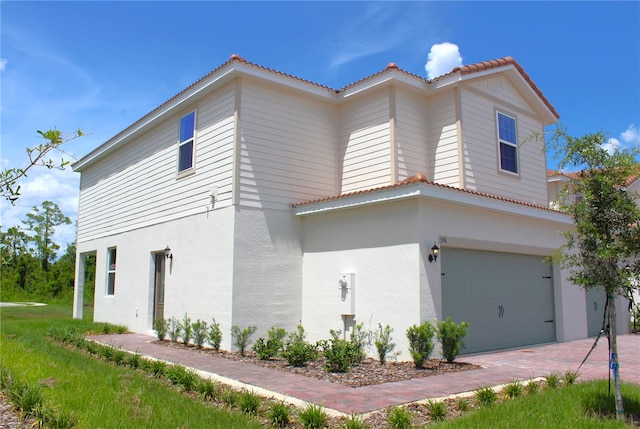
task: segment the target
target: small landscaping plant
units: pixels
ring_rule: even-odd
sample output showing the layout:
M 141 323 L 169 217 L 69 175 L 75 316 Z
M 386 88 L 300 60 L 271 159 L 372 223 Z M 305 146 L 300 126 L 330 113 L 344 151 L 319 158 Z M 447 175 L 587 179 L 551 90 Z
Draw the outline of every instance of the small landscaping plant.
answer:
M 332 339 L 324 340 L 318 343 L 326 359 L 325 368 L 326 371 L 336 373 L 348 373 L 351 368 L 354 351 L 353 344 L 349 341 L 338 338 L 340 332 L 331 330 Z
M 41 385 L 30 386 L 27 384 L 15 379 L 13 379 L 7 390 L 7 395 L 9 400 L 20 412 L 22 418 L 37 418 L 43 407 L 44 403 L 44 397 Z
M 388 411 L 387 418 L 389 425 L 392 429 L 409 429 L 412 424 L 413 416 L 410 411 L 403 407 L 395 406 Z
M 432 419 L 437 422 L 443 421 L 446 417 L 447 413 L 447 407 L 445 403 L 441 401 L 429 400 L 427 404 L 428 413 L 431 418 Z
M 527 395 L 532 395 L 538 392 L 539 388 L 539 387 L 538 383 L 532 380 L 527 383 L 525 387 L 525 392 L 526 390 Z
M 504 393 L 506 397 L 511 398 L 515 398 L 521 396 L 523 392 L 523 386 L 520 382 L 516 380 L 505 385 L 504 389 Z
M 241 412 L 245 414 L 256 415 L 259 409 L 261 400 L 257 394 L 252 391 L 245 390 L 239 394 L 238 398 L 237 405 Z
M 560 377 L 557 373 L 553 372 L 552 373 L 546 376 L 545 375 L 545 379 L 546 387 L 549 389 L 556 389 L 560 384 Z
M 365 425 L 363 417 L 353 414 L 349 415 L 351 416 L 346 417 L 344 424 L 341 427 L 344 429 L 364 429 L 368 426 Z
M 213 318 L 208 330 L 206 340 L 211 345 L 213 349 L 218 353 L 222 339 L 222 332 L 219 323 Z
M 181 333 L 182 341 L 185 346 L 188 346 L 192 338 L 193 331 L 192 330 L 192 325 L 191 320 L 185 312 L 185 314 L 183 320 L 181 324 L 182 329 Z
M 270 407 L 267 414 L 269 420 L 274 427 L 281 428 L 287 427 L 291 420 L 291 410 L 289 406 L 284 403 L 285 402 L 279 401 L 281 402 L 274 402 Z
M 257 329 L 257 327 L 253 325 L 247 327 L 242 329 L 238 325 L 233 325 L 231 329 L 231 334 L 234 344 L 239 350 L 241 355 L 244 356 L 247 347 L 248 347 L 250 339 Z
M 408 328 L 407 333 L 407 337 L 409 341 L 409 350 L 416 368 L 423 368 L 424 364 L 428 359 L 433 350 L 434 346 L 432 341 L 435 331 L 433 325 L 427 321 L 418 326 L 414 325 Z
M 298 325 L 297 330 L 288 335 L 282 350 L 281 355 L 291 366 L 298 367 L 302 367 L 308 362 L 317 359 L 318 355 L 317 347 L 315 345 L 311 344 L 306 341 L 306 333 L 302 325 Z
M 283 341 L 286 335 L 286 331 L 284 328 L 272 327 L 268 330 L 267 336 L 268 335 L 267 339 L 260 337 L 253 346 L 254 351 L 260 359 L 267 360 L 277 355 L 283 349 Z
M 352 358 L 352 364 L 355 365 L 360 364 L 366 357 L 366 353 L 365 348 L 370 344 L 371 340 L 371 334 L 364 329 L 364 323 L 359 323 L 354 326 L 350 335 L 350 340 L 352 344 L 352 351 L 353 349 Z
M 169 336 L 170 341 L 175 343 L 177 342 L 179 337 L 182 330 L 181 322 L 174 317 L 172 317 L 167 320 L 168 326 L 168 330 L 167 332 Z
M 153 329 L 156 333 L 158 340 L 163 341 L 165 338 L 167 334 L 169 328 L 167 320 L 162 318 L 159 318 L 154 320 L 153 325 Z
M 325 412 L 321 406 L 312 404 L 308 404 L 303 410 L 299 412 L 298 416 L 304 428 L 309 429 L 320 429 L 325 427 L 327 422 L 328 418 Z
M 462 340 L 465 336 L 470 325 L 466 322 L 461 322 L 458 324 L 452 321 L 450 317 L 447 317 L 447 319 L 437 324 L 437 335 L 442 345 L 442 354 L 448 363 L 453 363 L 456 357 L 459 353 L 464 344 Z
M 570 370 L 565 372 L 563 376 L 563 380 L 566 385 L 571 385 L 575 384 L 580 374 L 576 371 L 572 371 Z
M 391 353 L 395 348 L 396 344 L 391 341 L 391 334 L 393 330 L 389 325 L 383 326 L 379 323 L 379 329 L 374 335 L 374 344 L 376 348 L 378 354 L 379 360 L 381 365 L 384 365 Z
M 192 328 L 193 342 L 197 349 L 201 349 L 206 341 L 207 335 L 208 327 L 206 322 L 199 319 L 192 324 Z
M 468 411 L 470 408 L 470 403 L 468 399 L 464 398 L 459 398 L 456 402 L 456 409 L 462 412 Z
M 216 399 L 219 393 L 218 387 L 216 383 L 209 379 L 199 379 L 196 385 L 196 390 L 200 396 L 204 400 L 212 400 Z
M 498 397 L 497 393 L 489 386 L 484 386 L 475 390 L 475 395 L 476 399 L 480 404 L 485 405 L 489 405 L 493 404 L 497 401 Z

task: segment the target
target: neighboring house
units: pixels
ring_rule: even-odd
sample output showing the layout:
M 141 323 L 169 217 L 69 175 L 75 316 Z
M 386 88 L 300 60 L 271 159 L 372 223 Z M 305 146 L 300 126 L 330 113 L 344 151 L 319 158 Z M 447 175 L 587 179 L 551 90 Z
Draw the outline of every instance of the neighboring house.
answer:
M 510 57 L 461 67 L 432 81 L 402 70 L 391 62 L 384 70 L 337 90 L 252 63 L 235 56 L 76 162 L 73 169 L 81 173 L 74 317 L 81 317 L 85 256 L 96 255 L 94 319 L 127 325 L 131 331 L 151 333 L 154 318 L 183 317 L 219 321 L 225 334 L 222 347 L 231 350 L 230 326 L 258 325 L 256 338 L 275 325 L 291 330 L 301 322 L 312 341 L 329 337 L 329 329 L 348 330 L 357 322 L 372 330 L 390 324 L 403 359 L 409 359 L 405 333 L 408 326 L 447 317 L 471 322 L 465 352 L 471 352 L 587 337 L 585 293 L 565 280 L 560 269 L 543 261 L 563 240 L 559 232 L 572 227 L 569 216 L 548 208 L 546 161 L 541 137 L 545 126 L 557 122 L 558 114 L 518 63 Z
M 547 170 L 547 177 L 549 200 L 549 206 L 555 208 L 560 207 L 562 205 L 572 204 L 581 200 L 582 195 L 572 192 L 570 185 L 572 180 L 579 179 L 579 172 L 565 172 L 554 170 Z M 606 302 L 606 295 L 603 288 L 594 288 L 586 291 L 587 331 L 589 336 L 596 336 L 600 331 L 605 323 L 603 315 Z M 640 176 L 632 175 L 627 180 L 626 187 L 628 192 L 635 195 L 636 204 L 640 205 Z M 625 306 L 618 306 L 620 314 L 632 316 L 628 311 L 628 306 L 625 301 Z M 633 295 L 633 300 L 637 305 L 640 304 L 640 295 L 637 290 Z M 627 317 L 620 317 L 619 320 L 622 320 L 626 326 Z

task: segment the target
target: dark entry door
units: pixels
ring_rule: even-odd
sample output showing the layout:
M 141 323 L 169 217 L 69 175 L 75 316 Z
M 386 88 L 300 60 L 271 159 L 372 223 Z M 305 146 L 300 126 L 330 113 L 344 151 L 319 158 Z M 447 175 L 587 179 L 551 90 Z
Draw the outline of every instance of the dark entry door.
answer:
M 153 320 L 164 319 L 164 307 L 165 285 L 165 257 L 164 253 L 155 253 L 155 268 L 154 291 L 154 305 Z

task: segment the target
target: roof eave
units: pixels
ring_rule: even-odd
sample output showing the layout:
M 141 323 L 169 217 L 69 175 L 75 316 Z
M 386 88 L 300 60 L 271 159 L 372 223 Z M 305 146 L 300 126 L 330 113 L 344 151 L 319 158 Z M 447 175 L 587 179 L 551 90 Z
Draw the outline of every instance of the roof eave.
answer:
M 302 217 L 316 215 L 350 209 L 417 198 L 424 199 L 430 199 L 470 207 L 480 208 L 503 213 L 556 222 L 569 225 L 572 223 L 571 217 L 563 213 L 542 207 L 524 204 L 518 204 L 513 202 L 465 192 L 461 190 L 422 182 L 408 185 L 377 190 L 370 192 L 329 199 L 300 205 L 293 208 L 295 216 Z

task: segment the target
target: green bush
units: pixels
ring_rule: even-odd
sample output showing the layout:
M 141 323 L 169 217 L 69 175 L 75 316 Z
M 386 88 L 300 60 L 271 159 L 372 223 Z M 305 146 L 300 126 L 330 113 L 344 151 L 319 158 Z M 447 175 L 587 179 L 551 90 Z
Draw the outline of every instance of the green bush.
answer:
M 250 338 L 255 332 L 257 329 L 257 327 L 252 325 L 242 329 L 239 326 L 235 325 L 231 329 L 231 334 L 234 344 L 239 350 L 241 355 L 244 357 L 245 351 L 249 344 Z
M 340 373 L 347 373 L 351 368 L 353 357 L 356 351 L 352 342 L 337 338 L 334 331 L 332 331 L 333 339 L 318 342 L 326 359 L 325 370 L 329 372 Z
M 391 342 L 391 334 L 393 330 L 389 325 L 383 326 L 379 323 L 379 330 L 374 335 L 374 344 L 376 348 L 381 366 L 385 364 L 387 360 L 387 358 L 394 349 L 396 345 L 395 343 Z
M 212 400 L 216 399 L 219 393 L 218 387 L 216 383 L 209 379 L 204 380 L 200 378 L 196 385 L 196 390 L 200 395 L 203 400 Z
M 181 333 L 182 341 L 185 346 L 188 346 L 192 338 L 193 331 L 192 330 L 192 326 L 191 319 L 187 316 L 186 312 L 183 319 L 183 320 L 181 324 L 182 329 Z
M 353 352 L 352 357 L 352 364 L 355 365 L 359 364 L 366 358 L 366 354 L 365 350 L 367 346 L 371 343 L 371 338 L 370 333 L 364 330 L 364 323 L 360 323 L 355 325 L 350 335 L 350 340 L 352 344 L 352 348 Z
M 388 422 L 391 428 L 396 429 L 409 429 L 412 424 L 413 416 L 410 411 L 403 407 L 395 406 L 388 411 L 387 418 Z
M 281 355 L 291 366 L 298 367 L 304 366 L 308 362 L 314 360 L 318 357 L 318 352 L 316 346 L 307 342 L 306 340 L 306 334 L 302 325 L 298 325 L 297 330 L 288 335 L 282 350 Z
M 171 317 L 168 321 L 168 334 L 171 342 L 177 342 L 179 337 L 182 330 L 181 322 L 174 317 Z
M 452 363 L 464 345 L 462 338 L 465 337 L 470 324 L 466 322 L 461 322 L 457 324 L 447 317 L 447 319 L 439 323 L 437 327 L 437 335 L 442 345 L 442 354 L 448 363 Z
M 208 330 L 206 339 L 209 344 L 213 347 L 215 351 L 219 351 L 222 338 L 222 332 L 219 323 L 213 318 Z
M 283 340 L 286 335 L 286 331 L 284 328 L 272 327 L 268 330 L 268 339 L 259 338 L 253 346 L 254 351 L 260 359 L 265 360 L 269 359 L 277 355 L 283 349 Z
M 169 327 L 168 322 L 166 319 L 160 318 L 159 319 L 155 319 L 153 323 L 153 329 L 156 333 L 158 340 L 163 341 L 165 338 L 167 334 Z
M 320 429 L 325 427 L 328 419 L 327 415 L 321 406 L 312 404 L 308 404 L 303 410 L 299 412 L 298 416 L 303 425 L 304 428 L 311 429 Z
M 192 328 L 193 342 L 197 348 L 201 349 L 207 337 L 208 326 L 206 322 L 199 319 L 192 324 Z
M 433 326 L 429 322 L 425 322 L 418 326 L 414 325 L 408 328 L 407 333 L 407 337 L 409 341 L 409 350 L 416 368 L 423 368 L 424 362 L 428 360 L 431 353 L 432 353 L 434 346 L 432 341 L 435 331 Z

